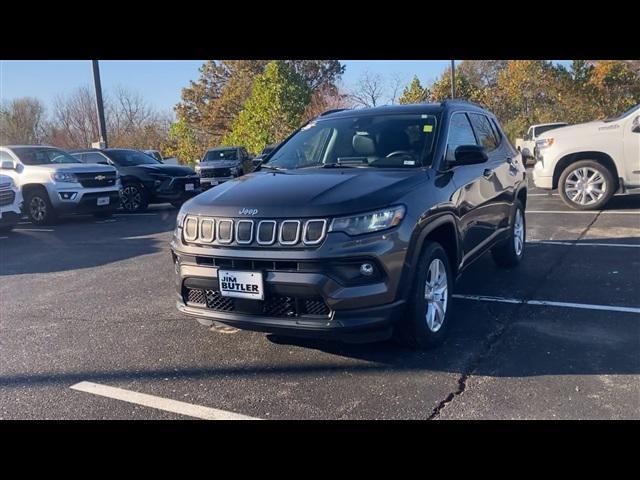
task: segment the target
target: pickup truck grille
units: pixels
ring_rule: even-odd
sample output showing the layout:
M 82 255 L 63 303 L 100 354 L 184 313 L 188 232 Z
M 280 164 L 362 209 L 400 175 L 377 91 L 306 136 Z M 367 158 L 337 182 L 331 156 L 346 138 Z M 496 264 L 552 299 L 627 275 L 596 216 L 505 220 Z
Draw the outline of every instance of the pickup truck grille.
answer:
M 187 304 L 216 311 L 261 315 L 273 317 L 295 318 L 305 316 L 312 316 L 329 317 L 331 312 L 322 298 L 318 297 L 308 298 L 284 296 L 269 296 L 263 301 L 250 300 L 244 301 L 233 298 L 222 296 L 219 291 L 208 289 L 195 289 L 185 288 L 184 299 Z
M 190 215 L 185 218 L 183 228 L 183 240 L 188 243 L 216 246 L 293 247 L 316 246 L 322 243 L 326 235 L 328 224 L 327 219 L 294 219 L 276 220 L 267 219 L 263 220 L 202 217 Z
M 0 206 L 4 206 L 9 205 L 13 203 L 15 199 L 15 192 L 12 190 L 0 189 Z
M 86 188 L 101 188 L 105 187 L 114 186 L 116 182 L 116 172 L 95 172 L 91 173 L 87 172 L 83 172 L 81 173 L 77 173 L 75 174 L 79 181 L 82 186 Z
M 205 178 L 226 177 L 230 177 L 231 175 L 230 168 L 213 168 L 209 169 L 202 169 L 200 175 Z

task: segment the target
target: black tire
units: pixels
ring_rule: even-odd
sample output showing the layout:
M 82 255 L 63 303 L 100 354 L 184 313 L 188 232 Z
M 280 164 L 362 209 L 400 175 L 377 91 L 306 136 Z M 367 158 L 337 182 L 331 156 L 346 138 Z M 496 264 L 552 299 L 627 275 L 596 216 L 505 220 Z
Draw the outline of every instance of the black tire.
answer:
M 602 164 L 592 160 L 582 160 L 571 164 L 562 172 L 558 182 L 558 191 L 564 203 L 570 207 L 577 210 L 594 210 L 602 208 L 614 194 L 617 187 L 617 184 L 612 173 Z M 583 172 L 587 172 L 587 178 L 591 176 L 588 172 L 598 172 L 603 181 L 602 183 L 594 183 L 593 190 L 586 189 L 588 193 L 579 195 L 575 202 L 566 191 L 575 185 L 571 182 L 576 181 L 578 172 L 583 176 Z M 581 203 L 583 198 L 588 202 L 592 201 L 597 191 L 605 192 L 596 200 L 591 203 Z M 595 185 L 599 185 L 598 189 Z
M 30 221 L 36 225 L 49 225 L 54 224 L 57 220 L 57 216 L 51 203 L 48 194 L 44 188 L 38 188 L 29 191 L 25 196 L 25 201 L 24 203 L 26 212 Z
M 121 193 L 121 206 L 123 210 L 129 213 L 136 213 L 145 211 L 148 206 L 148 196 L 142 185 L 135 183 L 128 183 L 123 186 Z
M 491 253 L 494 261 L 499 267 L 506 268 L 511 268 L 518 265 L 524 256 L 526 241 L 526 220 L 524 207 L 520 201 L 516 200 L 514 204 L 515 208 L 510 222 L 510 234 L 508 238 L 492 248 Z M 518 219 L 518 213 L 520 216 Z
M 450 324 L 450 309 L 453 278 L 449 259 L 445 251 L 439 243 L 426 241 L 419 259 L 412 283 L 413 289 L 405 318 L 395 328 L 395 339 L 401 344 L 411 348 L 428 349 L 433 348 L 441 344 L 445 338 Z M 429 308 L 435 309 L 434 303 L 428 303 L 426 297 L 427 280 L 434 282 L 430 268 L 435 260 L 440 260 L 439 268 L 443 267 L 446 274 L 446 292 L 438 294 L 443 302 L 444 316 L 438 328 L 431 328 L 428 324 Z

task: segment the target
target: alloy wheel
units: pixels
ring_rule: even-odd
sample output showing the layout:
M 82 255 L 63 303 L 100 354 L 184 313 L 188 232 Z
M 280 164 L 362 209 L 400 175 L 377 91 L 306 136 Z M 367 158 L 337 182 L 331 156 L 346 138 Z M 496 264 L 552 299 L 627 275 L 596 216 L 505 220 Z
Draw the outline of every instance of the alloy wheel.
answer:
M 42 198 L 38 196 L 34 196 L 31 200 L 29 205 L 29 209 L 30 213 L 32 219 L 38 222 L 42 222 L 46 218 L 47 212 L 47 207 L 46 203 Z
M 518 208 L 516 211 L 514 222 L 513 236 L 515 253 L 518 257 L 522 254 L 524 242 L 524 225 L 523 216 L 521 210 Z
M 442 327 L 445 318 L 448 300 L 448 289 L 447 272 L 443 260 L 436 258 L 431 261 L 428 270 L 425 285 L 425 294 L 426 306 L 425 319 L 428 327 L 432 332 L 436 332 Z
M 121 203 L 123 208 L 128 211 L 135 211 L 139 209 L 142 203 L 142 195 L 140 190 L 138 187 L 130 185 L 123 188 L 121 195 Z
M 572 171 L 565 180 L 564 191 L 568 199 L 574 203 L 585 206 L 594 204 L 600 200 L 605 194 L 607 190 L 607 183 L 603 174 L 594 168 L 588 167 L 581 167 Z

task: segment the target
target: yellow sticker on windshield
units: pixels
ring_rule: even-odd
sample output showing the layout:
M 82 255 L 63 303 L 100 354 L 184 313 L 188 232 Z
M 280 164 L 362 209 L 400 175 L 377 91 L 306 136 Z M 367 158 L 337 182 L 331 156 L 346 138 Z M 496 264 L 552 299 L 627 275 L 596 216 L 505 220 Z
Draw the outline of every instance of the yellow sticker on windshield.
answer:
M 423 132 L 432 132 L 433 128 L 433 126 L 431 125 L 424 125 L 423 130 Z

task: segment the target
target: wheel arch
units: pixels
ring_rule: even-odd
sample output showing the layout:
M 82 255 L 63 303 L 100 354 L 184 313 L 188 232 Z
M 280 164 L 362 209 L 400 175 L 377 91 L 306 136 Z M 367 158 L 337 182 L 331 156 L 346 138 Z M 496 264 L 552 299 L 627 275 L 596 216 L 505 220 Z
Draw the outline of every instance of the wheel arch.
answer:
M 556 163 L 553 175 L 552 188 L 554 189 L 558 188 L 559 179 L 565 169 L 573 163 L 583 160 L 589 160 L 594 161 L 600 164 L 611 172 L 615 183 L 614 190 L 617 190 L 619 186 L 619 175 L 617 167 L 613 158 L 604 152 L 596 151 L 582 151 L 565 155 Z

